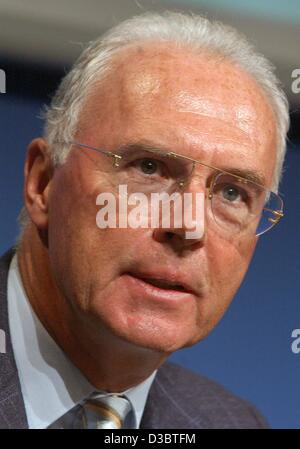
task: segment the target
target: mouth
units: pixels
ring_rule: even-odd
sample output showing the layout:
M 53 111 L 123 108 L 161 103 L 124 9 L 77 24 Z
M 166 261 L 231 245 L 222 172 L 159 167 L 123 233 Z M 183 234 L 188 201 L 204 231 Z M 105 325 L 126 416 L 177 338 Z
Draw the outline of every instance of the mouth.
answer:
M 185 300 L 189 298 L 197 296 L 196 292 L 185 282 L 178 276 L 173 273 L 169 273 L 162 276 L 163 272 L 159 276 L 148 273 L 131 272 L 126 274 L 125 277 L 129 279 L 129 285 L 138 288 L 141 293 L 157 298 L 177 300 Z
M 164 290 L 174 290 L 176 291 L 190 293 L 185 287 L 181 284 L 163 279 L 159 279 L 147 278 L 140 277 L 139 279 L 140 279 L 144 282 Z

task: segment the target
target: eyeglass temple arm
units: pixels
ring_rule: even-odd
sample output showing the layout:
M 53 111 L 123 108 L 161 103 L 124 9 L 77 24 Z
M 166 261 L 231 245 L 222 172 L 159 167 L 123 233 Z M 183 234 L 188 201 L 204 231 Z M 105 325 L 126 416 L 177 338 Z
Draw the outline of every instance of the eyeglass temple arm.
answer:
M 75 141 L 71 141 L 63 142 L 62 142 L 61 141 L 56 143 L 64 144 L 63 143 L 80 147 L 90 149 L 110 157 L 114 158 L 114 166 L 116 166 L 116 168 L 119 164 L 119 160 L 123 159 L 122 158 L 122 156 L 116 154 L 108 150 L 106 150 L 94 147 L 86 144 L 82 144 Z

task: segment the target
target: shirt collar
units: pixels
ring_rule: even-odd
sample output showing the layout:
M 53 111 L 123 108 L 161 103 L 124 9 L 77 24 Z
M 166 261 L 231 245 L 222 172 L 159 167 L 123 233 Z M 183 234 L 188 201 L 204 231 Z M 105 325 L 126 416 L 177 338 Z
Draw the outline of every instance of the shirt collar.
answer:
M 48 333 L 34 312 L 26 295 L 18 267 L 17 258 L 15 254 L 9 267 L 8 282 L 8 307 L 9 325 L 12 345 L 19 376 L 29 428 L 46 428 L 53 422 L 95 391 L 95 389 L 69 359 Z M 138 429 L 141 420 L 150 388 L 156 374 L 155 370 L 145 381 L 123 392 L 132 404 Z

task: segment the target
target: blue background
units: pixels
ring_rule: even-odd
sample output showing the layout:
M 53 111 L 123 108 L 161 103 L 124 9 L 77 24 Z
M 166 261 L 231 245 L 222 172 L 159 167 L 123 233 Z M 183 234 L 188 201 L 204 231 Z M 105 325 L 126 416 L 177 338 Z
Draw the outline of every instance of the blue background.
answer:
M 294 354 L 291 350 L 291 331 L 300 326 L 300 144 L 294 141 L 290 144 L 285 165 L 286 171 L 281 189 L 285 202 L 286 217 L 276 229 L 261 238 L 255 255 L 245 280 L 229 310 L 221 322 L 205 340 L 192 348 L 182 350 L 173 355 L 170 359 L 218 381 L 235 393 L 249 400 L 257 406 L 266 417 L 272 427 L 300 427 L 300 354 Z M 7 94 L 0 94 L 0 127 L 1 133 L 0 148 L 0 252 L 2 253 L 12 245 L 18 232 L 16 218 L 22 204 L 23 165 L 27 143 L 42 132 L 42 122 L 38 117 L 43 102 L 48 101 L 50 94 L 57 82 L 58 76 L 51 76 L 50 71 L 17 67 L 13 69 L 11 76 L 7 76 Z M 14 66 L 6 62 L 8 69 Z

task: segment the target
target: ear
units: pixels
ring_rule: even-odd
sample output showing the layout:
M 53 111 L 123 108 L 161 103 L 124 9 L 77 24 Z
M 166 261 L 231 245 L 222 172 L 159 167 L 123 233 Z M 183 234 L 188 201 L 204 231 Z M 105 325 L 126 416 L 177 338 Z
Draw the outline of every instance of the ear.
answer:
M 48 207 L 49 195 L 53 173 L 53 164 L 50 156 L 48 152 L 48 146 L 44 139 L 40 138 L 36 138 L 30 143 L 27 149 L 27 153 L 24 170 L 24 175 L 25 179 L 24 186 L 24 199 L 27 210 L 33 222 L 39 230 L 46 230 L 48 226 Z

